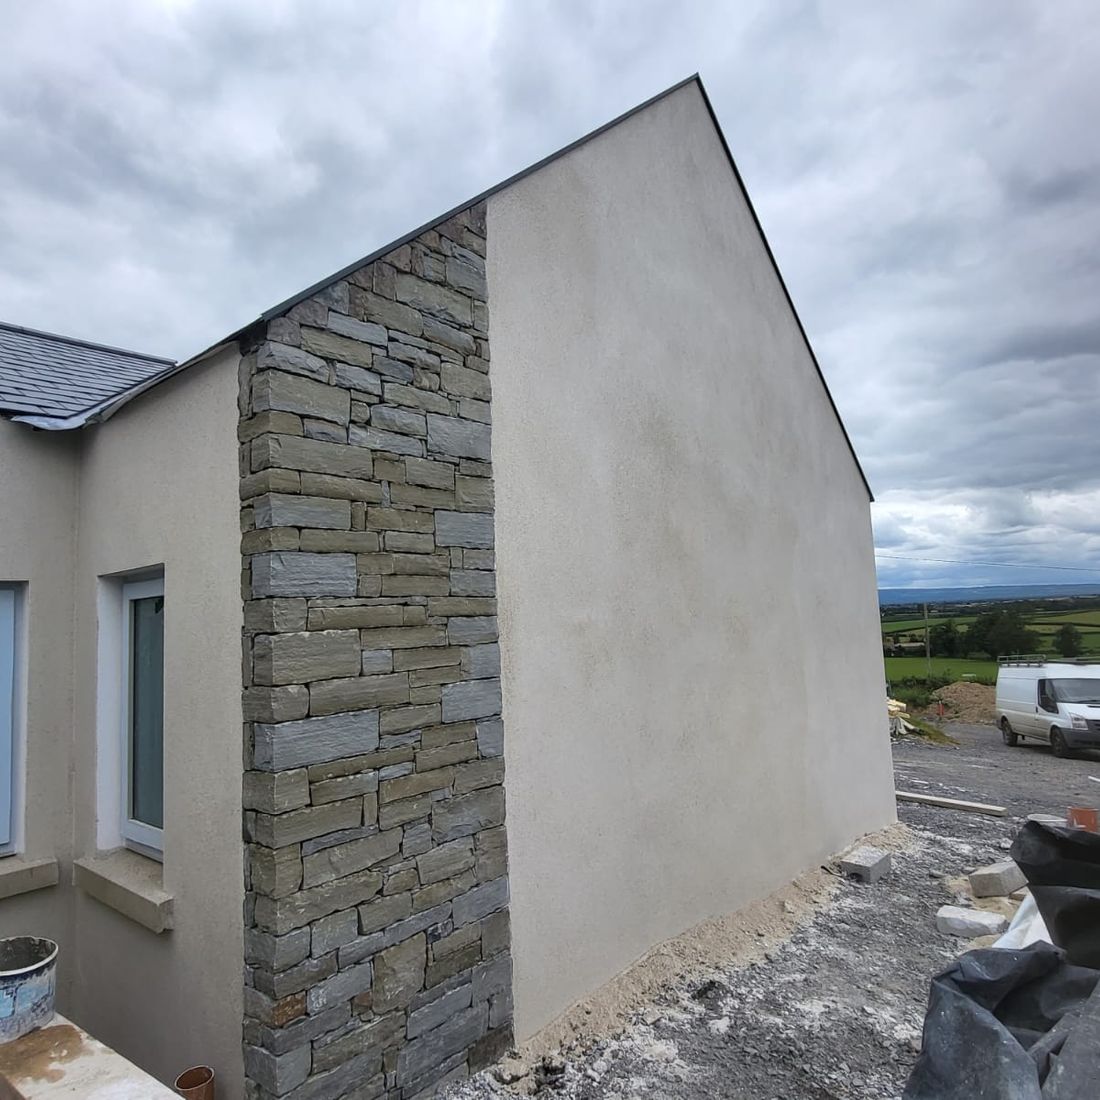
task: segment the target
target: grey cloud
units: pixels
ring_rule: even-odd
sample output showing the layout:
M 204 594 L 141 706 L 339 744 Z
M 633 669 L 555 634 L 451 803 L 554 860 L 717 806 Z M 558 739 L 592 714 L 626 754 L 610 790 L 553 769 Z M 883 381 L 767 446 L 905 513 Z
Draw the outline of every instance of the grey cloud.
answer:
M 923 5 L 821 4 L 814 0 L 676 5 L 657 0 L 489 5 L 441 0 L 385 7 L 348 0 L 113 2 L 108 20 L 97 5 L 59 0 L 8 12 L 6 61 L 0 75 L 0 310 L 3 319 L 178 356 L 192 354 L 269 306 L 573 139 L 691 72 L 700 71 L 874 489 L 882 544 L 938 556 L 1099 554 L 1090 509 L 1100 474 L 1096 423 L 1100 378 L 1100 149 L 1093 137 L 1099 10 L 1088 0 L 1008 0 L 993 7 L 932 0 Z M 942 570 L 914 565 L 903 579 L 940 578 Z M 952 554 L 928 551 L 962 542 Z

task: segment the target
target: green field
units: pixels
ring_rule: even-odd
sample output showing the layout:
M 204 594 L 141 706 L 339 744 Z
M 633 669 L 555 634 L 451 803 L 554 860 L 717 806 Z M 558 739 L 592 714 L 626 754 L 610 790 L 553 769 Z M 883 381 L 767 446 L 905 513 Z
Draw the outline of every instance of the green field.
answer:
M 953 681 L 969 679 L 991 684 L 996 681 L 998 667 L 996 662 L 988 660 L 979 660 L 935 657 L 931 659 L 932 675 L 945 677 Z M 923 678 L 927 676 L 928 663 L 924 657 L 885 657 L 886 678 L 891 682 L 908 678 Z
M 1042 649 L 1052 652 L 1052 636 L 1061 625 L 1069 622 L 1079 628 L 1081 636 L 1082 654 L 1089 657 L 1100 656 L 1100 610 L 1089 609 L 1072 612 L 1044 613 L 1034 613 L 1026 619 L 1027 625 L 1040 635 Z M 898 620 L 882 620 L 881 627 L 884 638 L 894 640 L 923 641 L 925 620 L 916 618 Z M 948 616 L 938 615 L 929 617 L 928 624 L 930 628 L 951 619 L 960 630 L 974 623 L 974 615 Z M 906 660 L 910 658 L 890 658 L 894 660 Z

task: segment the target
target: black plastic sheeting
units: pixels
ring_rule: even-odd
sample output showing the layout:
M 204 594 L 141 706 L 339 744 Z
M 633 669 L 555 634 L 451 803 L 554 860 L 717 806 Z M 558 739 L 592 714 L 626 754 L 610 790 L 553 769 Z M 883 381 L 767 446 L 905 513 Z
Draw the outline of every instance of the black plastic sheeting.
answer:
M 1015 839 L 1011 853 L 1025 875 L 1055 945 L 1040 942 L 1020 950 L 989 948 L 968 952 L 932 980 L 921 1053 L 906 1086 L 903 1100 L 1096 1100 L 1100 1095 L 1100 834 L 1029 821 Z

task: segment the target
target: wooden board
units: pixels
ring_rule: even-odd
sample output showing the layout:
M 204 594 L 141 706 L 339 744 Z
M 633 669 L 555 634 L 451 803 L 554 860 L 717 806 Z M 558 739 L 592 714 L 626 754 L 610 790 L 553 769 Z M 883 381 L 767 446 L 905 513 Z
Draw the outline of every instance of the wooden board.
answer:
M 1007 817 L 1007 809 L 1002 806 L 953 799 L 944 797 L 905 791 L 895 791 L 897 801 L 907 802 L 999 817 Z

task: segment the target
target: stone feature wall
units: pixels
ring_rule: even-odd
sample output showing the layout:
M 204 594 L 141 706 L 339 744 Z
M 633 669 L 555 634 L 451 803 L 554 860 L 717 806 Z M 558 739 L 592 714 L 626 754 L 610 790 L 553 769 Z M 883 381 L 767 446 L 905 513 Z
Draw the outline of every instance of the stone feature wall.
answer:
M 242 362 L 240 418 L 244 640 L 246 906 L 244 1035 L 247 1094 L 256 1099 L 416 1098 L 495 1059 L 511 1045 L 512 997 L 499 650 L 497 640 L 484 205 L 466 211 L 289 309 L 256 336 Z

